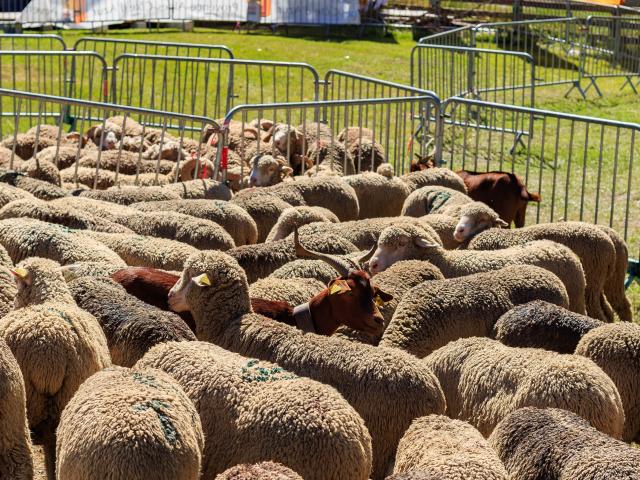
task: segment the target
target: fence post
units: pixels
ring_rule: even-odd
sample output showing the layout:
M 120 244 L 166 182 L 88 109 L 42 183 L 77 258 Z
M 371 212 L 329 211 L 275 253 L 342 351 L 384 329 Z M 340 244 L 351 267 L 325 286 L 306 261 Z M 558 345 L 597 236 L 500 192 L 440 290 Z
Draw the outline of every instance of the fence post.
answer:
M 430 9 L 439 19 L 442 15 L 441 0 L 429 0 L 430 5 Z
M 513 5 L 512 15 L 514 21 L 519 21 L 523 19 L 523 7 L 521 1 L 522 0 L 514 0 Z
M 621 26 L 620 24 L 622 19 L 618 8 L 616 8 L 611 19 L 613 30 L 611 37 L 614 39 L 614 52 L 613 61 L 614 65 L 619 65 L 621 62 L 623 47 L 621 44 Z

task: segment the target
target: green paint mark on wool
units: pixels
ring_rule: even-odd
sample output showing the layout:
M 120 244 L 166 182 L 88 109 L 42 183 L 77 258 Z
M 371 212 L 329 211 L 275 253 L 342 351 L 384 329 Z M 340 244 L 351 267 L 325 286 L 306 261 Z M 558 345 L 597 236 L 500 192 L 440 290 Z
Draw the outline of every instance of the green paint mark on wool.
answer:
M 60 229 L 58 230 L 60 230 L 65 233 L 73 233 L 73 230 L 63 225 L 54 224 Z
M 166 414 L 165 411 L 172 408 L 170 404 L 164 401 L 156 399 L 151 400 L 143 403 L 134 404 L 132 407 L 134 411 L 146 411 L 150 409 L 154 411 L 156 414 L 160 423 L 165 439 L 172 445 L 176 443 L 178 436 L 177 430 L 170 419 Z
M 259 360 L 253 359 L 247 362 L 246 366 L 241 367 L 241 372 L 242 380 L 249 383 L 254 382 L 270 382 L 284 380 L 289 380 L 298 378 L 296 375 L 286 372 L 280 367 L 271 367 L 267 368 L 259 366 Z
M 147 375 L 137 372 L 133 372 L 132 375 L 133 380 L 141 384 L 154 388 L 158 388 L 155 377 L 151 375 Z
M 56 314 L 65 320 L 72 328 L 75 332 L 75 328 L 70 317 L 64 312 L 61 311 L 53 307 L 48 307 L 47 310 L 48 311 L 52 313 Z
M 429 212 L 431 213 L 435 213 L 451 198 L 451 194 L 447 192 L 438 192 L 433 198 Z

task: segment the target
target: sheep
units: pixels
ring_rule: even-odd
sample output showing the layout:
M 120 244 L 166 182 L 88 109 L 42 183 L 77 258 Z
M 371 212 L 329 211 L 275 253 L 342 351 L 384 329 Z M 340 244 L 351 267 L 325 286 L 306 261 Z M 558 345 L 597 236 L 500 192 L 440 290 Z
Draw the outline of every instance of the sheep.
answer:
M 405 293 L 380 341 L 379 346 L 399 348 L 420 358 L 424 357 L 451 341 L 461 338 L 473 336 L 488 336 L 498 318 L 515 305 L 538 299 L 546 300 L 564 307 L 568 307 L 568 299 L 565 287 L 555 275 L 543 268 L 527 265 L 507 266 L 497 271 L 474 274 L 459 278 L 429 281 L 418 285 Z
M 397 177 L 388 178 L 377 173 L 367 172 L 355 175 L 346 176 L 342 179 L 354 189 L 358 198 L 359 208 L 359 219 L 378 217 L 391 217 L 400 215 L 404 201 L 409 194 L 409 190 L 406 184 Z
M 320 141 L 330 142 L 335 137 L 331 129 L 326 123 L 314 122 L 304 123 L 296 127 L 297 130 L 303 133 L 306 143 L 304 150 L 308 149 L 309 146 Z
M 640 325 L 629 323 L 604 324 L 588 331 L 580 340 L 575 350 L 575 354 L 586 357 L 594 362 L 614 381 L 621 396 L 625 414 L 625 424 L 622 439 L 629 442 L 640 438 Z
M 417 472 L 431 473 L 434 477 L 467 479 L 484 480 L 505 480 L 509 478 L 506 470 L 500 459 L 482 435 L 468 423 L 439 415 L 430 415 L 414 420 L 399 442 L 393 474 Z
M 96 262 L 84 261 L 66 265 L 60 268 L 66 281 L 69 282 L 77 278 L 86 276 L 97 277 L 106 277 L 123 268 L 121 266 L 106 262 Z
M 352 175 L 356 173 L 354 161 L 352 156 L 341 143 L 321 141 L 310 145 L 307 154 L 309 162 L 313 166 L 307 169 L 305 174 L 309 176 L 315 175 L 321 172 L 334 172 L 339 175 Z
M 131 207 L 144 212 L 167 211 L 172 211 L 211 221 L 223 227 L 231 236 L 236 246 L 253 244 L 257 243 L 258 233 L 256 223 L 244 209 L 225 201 L 219 200 L 181 200 L 173 200 L 135 203 L 130 205 Z
M 438 235 L 445 249 L 450 250 L 458 248 L 460 244 L 455 238 L 454 234 L 458 221 L 456 218 L 447 215 L 437 214 L 429 214 L 418 218 L 424 223 L 430 226 Z
M 445 278 L 454 278 L 476 273 L 493 271 L 509 265 L 534 265 L 544 268 L 557 275 L 563 283 L 568 293 L 570 310 L 581 314 L 585 314 L 585 285 L 584 272 L 579 258 L 568 248 L 563 245 L 547 240 L 534 241 L 526 244 L 495 251 L 447 250 L 425 237 L 423 229 L 414 225 L 406 224 L 388 227 L 379 236 L 377 249 L 369 261 L 369 268 L 372 274 L 379 273 L 398 260 L 420 259 L 435 265 L 443 274 Z
M 6 342 L 0 338 L 0 431 L 2 431 L 2 438 L 0 442 L 0 478 L 15 480 L 33 480 L 33 455 L 27 421 L 25 390 L 24 381 L 20 368 Z
M 203 454 L 202 478 L 208 478 L 238 463 L 258 461 L 267 459 L 288 465 L 306 479 L 368 479 L 372 463 L 371 438 L 362 419 L 334 388 L 316 381 L 298 376 L 274 363 L 243 356 L 206 342 L 170 342 L 153 347 L 136 365 L 140 368 L 154 368 L 164 371 L 175 379 L 193 402 L 200 416 L 206 440 Z
M 79 167 L 85 167 L 94 169 L 97 167 L 112 171 L 116 171 L 126 175 L 134 175 L 137 173 L 158 173 L 161 175 L 166 175 L 172 172 L 175 167 L 175 162 L 167 160 L 151 160 L 143 159 L 140 154 L 123 150 L 117 150 L 97 151 L 93 151 L 86 153 L 80 157 L 77 163 Z
M 164 186 L 163 185 L 162 190 L 178 194 L 180 198 L 187 199 L 198 199 L 219 200 L 230 201 L 233 195 L 229 187 L 223 183 L 212 179 L 196 179 L 172 183 Z M 141 198 L 137 200 L 128 203 L 132 203 L 153 200 Z
M 8 253 L 4 247 L 0 246 L 0 318 L 1 318 L 13 309 L 14 301 L 17 291 L 16 284 L 9 270 L 14 266 Z
M 624 411 L 620 395 L 614 383 L 593 361 L 578 355 L 566 355 L 539 349 L 509 347 L 491 339 L 480 337 L 472 337 L 457 340 L 447 344 L 427 357 L 424 362 L 426 367 L 432 369 L 442 386 L 446 399 L 446 415 L 452 418 L 468 421 L 487 438 L 499 422 L 510 413 L 522 407 L 556 407 L 571 411 L 586 419 L 595 428 L 618 439 L 622 435 L 624 423 Z
M 135 234 L 112 234 L 86 231 L 80 232 L 80 236 L 85 236 L 101 243 L 118 254 L 127 265 L 132 266 L 150 267 L 168 270 L 181 270 L 186 259 L 199 249 L 182 242 L 165 238 L 158 238 L 151 236 L 143 236 Z
M 126 205 L 146 201 L 154 201 L 177 200 L 181 198 L 179 193 L 163 186 L 124 186 L 122 187 L 116 187 L 105 190 L 82 190 L 74 193 L 75 196 L 108 202 L 121 205 Z
M 47 475 L 50 480 L 55 479 L 55 433 L 61 413 L 82 382 L 111 363 L 105 337 L 96 319 L 76 305 L 56 262 L 36 257 L 26 260 L 13 270 L 18 289 L 15 305 L 16 309 L 5 316 L 0 324 L 0 335 L 6 342 L 20 366 L 25 382 L 29 425 L 44 448 Z
M 568 310 L 556 305 L 540 300 L 536 300 L 531 302 L 517 306 L 503 314 L 495 323 L 491 336 L 506 345 L 514 347 L 522 347 L 541 348 L 567 354 L 574 352 L 579 341 L 586 333 L 595 328 L 604 324 L 600 321 Z
M 94 240 L 80 236 L 65 227 L 36 220 L 24 218 L 13 218 L 11 219 L 0 220 L 0 243 L 8 252 L 13 262 L 17 263 L 28 257 L 38 256 L 48 258 L 64 265 L 83 261 L 111 263 L 124 268 L 125 264 L 117 254 L 100 243 Z
M 69 195 L 68 191 L 54 184 L 37 179 L 29 177 L 20 172 L 10 171 L 0 172 L 0 181 L 8 184 L 30 193 L 37 198 L 43 200 L 51 200 L 65 197 Z
M 247 245 L 228 250 L 227 253 L 237 261 L 244 270 L 250 283 L 269 276 L 276 270 L 291 261 L 296 260 L 296 255 L 293 238 L 290 236 L 285 239 L 267 243 L 262 243 L 255 245 Z M 357 247 L 348 241 L 330 234 L 322 232 L 306 235 L 301 232 L 302 241 L 308 248 L 325 253 L 341 255 L 355 253 L 359 251 Z
M 300 206 L 296 207 L 290 207 L 283 210 L 278 219 L 266 238 L 265 242 L 271 242 L 283 239 L 292 233 L 295 229 L 307 224 L 315 222 L 338 223 L 339 221 L 337 217 L 333 212 L 321 207 L 313 207 Z
M 249 185 L 252 187 L 264 187 L 273 185 L 282 182 L 293 173 L 293 169 L 286 164 L 286 160 L 282 157 L 263 154 L 253 156 L 250 162 L 251 166 L 249 177 Z
M 27 199 L 35 199 L 35 197 L 30 193 L 26 191 L 5 183 L 0 183 L 0 207 L 3 207 L 7 204 L 16 200 Z
M 251 312 L 246 274 L 235 260 L 222 252 L 201 252 L 188 259 L 180 280 L 170 292 L 169 302 L 175 310 L 189 310 L 193 315 L 199 340 L 212 341 L 223 348 L 248 356 L 276 362 L 295 373 L 334 386 L 363 418 L 372 438 L 374 468 L 373 475 L 374 480 L 382 479 L 393 457 L 398 440 L 414 418 L 432 413 L 443 413 L 445 405 L 441 390 L 431 372 L 423 367 L 418 360 L 394 349 L 388 349 L 353 343 L 333 337 L 319 337 L 311 333 L 304 333 L 281 323 L 265 320 Z M 306 473 L 291 465 L 306 479 Z M 346 472 L 340 478 L 352 478 Z M 167 359 L 168 364 L 175 364 L 175 360 Z M 328 463 L 333 466 L 335 459 Z
M 6 138 L 0 142 L 0 146 L 16 152 L 14 153 L 23 160 L 27 160 L 33 157 L 34 153 L 48 147 L 55 146 L 57 142 L 55 137 L 51 138 L 48 136 L 40 134 L 36 141 L 36 136 L 35 127 L 33 127 L 25 133 L 18 133 Z M 39 127 L 45 126 L 44 124 Z
M 324 283 L 325 285 L 338 276 L 338 272 L 332 267 L 325 262 L 321 260 L 297 259 L 297 260 L 290 261 L 275 270 L 266 278 L 279 279 L 283 279 L 310 278 L 318 280 Z
M 370 171 L 375 172 L 379 166 L 387 161 L 386 151 L 380 143 L 370 139 L 362 139 L 360 142 L 356 142 L 346 146 L 347 152 L 353 159 L 356 171 L 359 172 Z
M 382 233 L 391 225 L 410 226 L 417 228 L 433 243 L 440 244 L 440 239 L 437 233 L 428 225 L 419 219 L 412 217 L 381 217 L 331 224 L 333 223 L 312 223 L 301 227 L 300 232 L 308 236 L 321 233 L 330 234 L 344 239 L 352 243 L 361 250 L 369 249 L 377 243 Z
M 305 137 L 301 131 L 294 127 L 288 124 L 276 123 L 271 128 L 267 134 L 261 140 L 267 143 L 272 142 L 273 147 L 284 156 L 288 163 L 297 174 L 301 173 L 300 169 L 302 157 L 312 146 Z
M 107 478 L 114 480 L 145 480 L 151 478 L 161 480 L 199 480 L 205 440 L 201 423 L 193 403 L 173 378 L 162 371 L 151 369 L 133 369 L 114 367 L 95 374 L 83 384 L 63 412 L 58 431 L 57 459 L 59 479 L 72 480 Z
M 416 217 L 420 217 L 429 214 L 444 214 L 454 216 L 458 213 L 460 206 L 474 201 L 464 193 L 456 190 L 440 186 L 433 186 L 429 185 L 415 190 L 407 196 L 402 207 L 401 215 Z
M 595 429 L 584 419 L 572 412 L 557 408 L 542 408 L 526 407 L 512 412 L 499 423 L 488 440 L 503 462 L 511 478 L 522 480 L 547 479 L 570 480 L 640 479 L 640 451 Z
M 258 298 L 273 301 L 282 301 L 294 306 L 300 305 L 309 301 L 313 297 L 325 289 L 326 284 L 318 280 L 310 278 L 282 279 L 264 278 L 250 285 L 249 292 L 251 298 Z
M 633 315 L 631 309 L 631 305 L 625 293 L 625 281 L 629 256 L 627 246 L 623 238 L 614 230 L 608 226 L 599 225 L 598 228 L 608 235 L 614 245 L 615 251 L 615 264 L 611 270 L 608 278 L 604 284 L 604 293 L 608 302 L 616 313 L 621 321 L 633 321 Z
M 592 317 L 604 321 L 612 321 L 611 315 L 606 312 L 608 305 L 603 293 L 604 285 L 608 278 L 610 270 L 616 264 L 616 256 L 615 247 L 609 236 L 596 226 L 581 222 L 563 222 L 548 224 L 540 224 L 513 230 L 506 230 L 493 228 L 480 232 L 471 239 L 461 238 L 468 241 L 468 248 L 475 250 L 493 250 L 513 246 L 535 240 L 550 240 L 564 245 L 571 249 L 581 260 L 585 276 L 586 284 L 585 297 L 587 314 Z M 459 224 L 475 224 L 475 220 L 471 217 L 462 216 Z
M 0 146 L 0 168 L 4 170 L 18 170 L 24 161 L 18 156 L 13 154 L 13 151 L 5 147 Z
M 256 224 L 258 234 L 257 239 L 257 243 L 261 243 L 265 242 L 269 234 L 276 224 L 281 214 L 292 205 L 274 195 L 264 191 L 262 191 L 267 189 L 248 189 L 241 192 L 230 201 L 230 204 L 240 207 L 250 215 Z
M 338 133 L 337 140 L 347 146 L 357 143 L 363 139 L 367 139 L 371 140 L 375 138 L 374 132 L 370 129 L 366 127 L 358 126 L 352 126 L 343 129 Z
M 303 480 L 302 477 L 292 470 L 280 464 L 269 461 L 253 464 L 244 464 L 235 466 L 226 470 L 215 477 L 215 480 Z
M 184 321 L 176 315 L 146 304 L 126 292 L 124 288 L 109 278 L 81 277 L 69 282 L 69 288 L 74 299 L 78 306 L 95 317 L 98 321 L 106 337 L 111 357 L 113 363 L 124 367 L 131 367 L 152 347 L 157 344 L 170 341 L 195 341 L 196 337 Z
M 47 161 L 35 159 L 30 159 L 22 163 L 20 167 L 16 170 L 24 174 L 28 177 L 37 179 L 59 186 L 61 185 L 61 177 L 60 172 L 56 166 L 52 163 Z
M 13 201 L 0 208 L 0 219 L 15 218 L 30 218 L 60 225 L 74 229 L 86 229 L 96 231 L 112 233 L 133 233 L 130 229 L 124 226 L 100 217 L 96 215 L 92 215 L 90 211 L 71 208 L 66 208 L 49 202 L 45 202 L 34 198 Z
M 431 168 L 406 174 L 400 177 L 407 185 L 411 192 L 426 186 L 440 186 L 455 190 L 462 193 L 467 193 L 466 187 L 463 181 L 456 173 L 449 169 L 445 168 Z
M 46 161 L 52 163 L 59 169 L 64 169 L 69 167 L 74 164 L 81 155 L 93 154 L 93 151 L 88 149 L 86 150 L 81 149 L 80 146 L 60 144 L 48 147 L 38 152 L 35 157 L 38 161 Z

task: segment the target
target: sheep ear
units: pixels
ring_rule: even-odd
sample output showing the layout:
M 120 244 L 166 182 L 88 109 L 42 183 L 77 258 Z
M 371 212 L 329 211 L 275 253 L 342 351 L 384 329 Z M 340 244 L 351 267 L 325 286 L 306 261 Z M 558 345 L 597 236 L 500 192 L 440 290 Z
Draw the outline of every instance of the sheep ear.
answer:
M 424 238 L 417 238 L 415 242 L 416 246 L 420 247 L 421 248 L 437 248 L 439 245 L 432 242 Z
M 81 138 L 81 136 L 79 132 L 69 132 L 65 137 L 66 140 L 78 142 Z
M 207 274 L 205 273 L 202 274 L 192 278 L 193 282 L 200 287 L 210 287 L 212 284 Z
M 509 226 L 509 224 L 503 220 L 499 218 L 500 219 L 497 219 L 496 223 L 499 227 L 504 228 L 508 228 Z
M 351 290 L 350 286 L 349 286 L 347 281 L 339 279 L 332 282 L 329 286 L 329 293 L 330 295 L 347 293 L 346 292 Z
M 281 171 L 284 177 L 285 176 L 290 175 L 293 173 L 293 169 L 290 167 L 285 166 L 283 167 L 282 167 Z
M 374 300 L 377 306 L 382 306 L 394 299 L 392 298 L 394 297 L 390 294 L 376 287 L 375 289 L 375 293 Z
M 18 267 L 16 267 L 10 270 L 11 273 L 16 279 L 23 280 L 28 276 L 28 272 L 26 269 Z

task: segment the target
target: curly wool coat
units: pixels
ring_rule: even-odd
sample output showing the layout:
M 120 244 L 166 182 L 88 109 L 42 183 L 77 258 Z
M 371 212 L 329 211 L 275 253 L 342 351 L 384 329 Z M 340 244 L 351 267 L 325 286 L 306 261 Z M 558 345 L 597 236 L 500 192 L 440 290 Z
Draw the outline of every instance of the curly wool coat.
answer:
M 485 337 L 489 335 L 498 318 L 516 305 L 538 299 L 545 300 L 565 307 L 569 305 L 565 287 L 555 275 L 539 267 L 525 265 L 507 267 L 492 272 L 480 273 L 458 278 L 423 282 L 405 293 L 378 345 L 403 350 L 420 358 L 424 357 L 450 342 L 461 338 L 478 336 Z
M 528 406 L 561 408 L 574 412 L 589 421 L 594 428 L 619 439 L 623 433 L 624 413 L 620 395 L 614 383 L 593 361 L 578 355 L 565 355 L 544 350 L 507 347 L 494 340 L 481 337 L 472 337 L 451 342 L 426 358 L 424 364 L 433 370 L 440 382 L 445 393 L 447 404 L 446 416 L 467 421 L 476 427 L 484 436 L 488 436 L 502 419 L 519 408 Z
M 196 324 L 196 334 L 199 339 L 213 342 L 224 348 L 248 356 L 279 363 L 283 368 L 335 387 L 363 418 L 372 438 L 373 458 L 373 479 L 383 479 L 392 459 L 399 439 L 414 418 L 433 413 L 443 413 L 445 407 L 443 394 L 433 374 L 415 358 L 393 349 L 378 348 L 346 341 L 342 339 L 303 333 L 295 328 L 251 313 L 248 284 L 244 272 L 234 260 L 222 252 L 201 252 L 187 260 L 180 282 L 185 282 L 206 272 L 213 287 L 192 289 L 186 299 Z M 303 472 L 296 468 L 306 479 Z
M 495 452 L 481 434 L 469 423 L 439 415 L 429 415 L 413 421 L 399 443 L 393 473 L 423 472 L 444 478 L 457 478 L 471 480 L 508 480 L 507 471 Z
M 95 374 L 83 384 L 63 412 L 58 430 L 57 458 L 58 462 L 58 478 L 66 480 L 102 479 L 123 480 L 199 480 L 204 438 L 200 420 L 194 405 L 175 380 L 162 371 L 151 369 L 133 369 L 113 367 Z
M 236 464 L 270 460 L 280 462 L 299 472 L 306 479 L 340 479 L 367 480 L 371 470 L 371 438 L 362 420 L 355 411 L 332 387 L 294 374 L 273 363 L 241 356 L 206 342 L 172 342 L 156 346 L 143 357 L 136 366 L 163 370 L 178 382 L 195 405 L 201 420 L 206 439 L 203 457 L 202 478 L 210 478 Z
M 269 461 L 253 464 L 244 464 L 236 466 L 226 470 L 215 477 L 215 480 L 303 480 L 302 477 L 292 470 L 280 464 Z
M 498 424 L 489 440 L 503 462 L 512 478 L 522 480 L 552 479 L 565 480 L 602 480 L 615 479 L 636 480 L 640 479 L 640 451 L 593 428 L 587 421 L 575 414 L 568 411 L 554 408 L 521 408 L 507 416 Z

